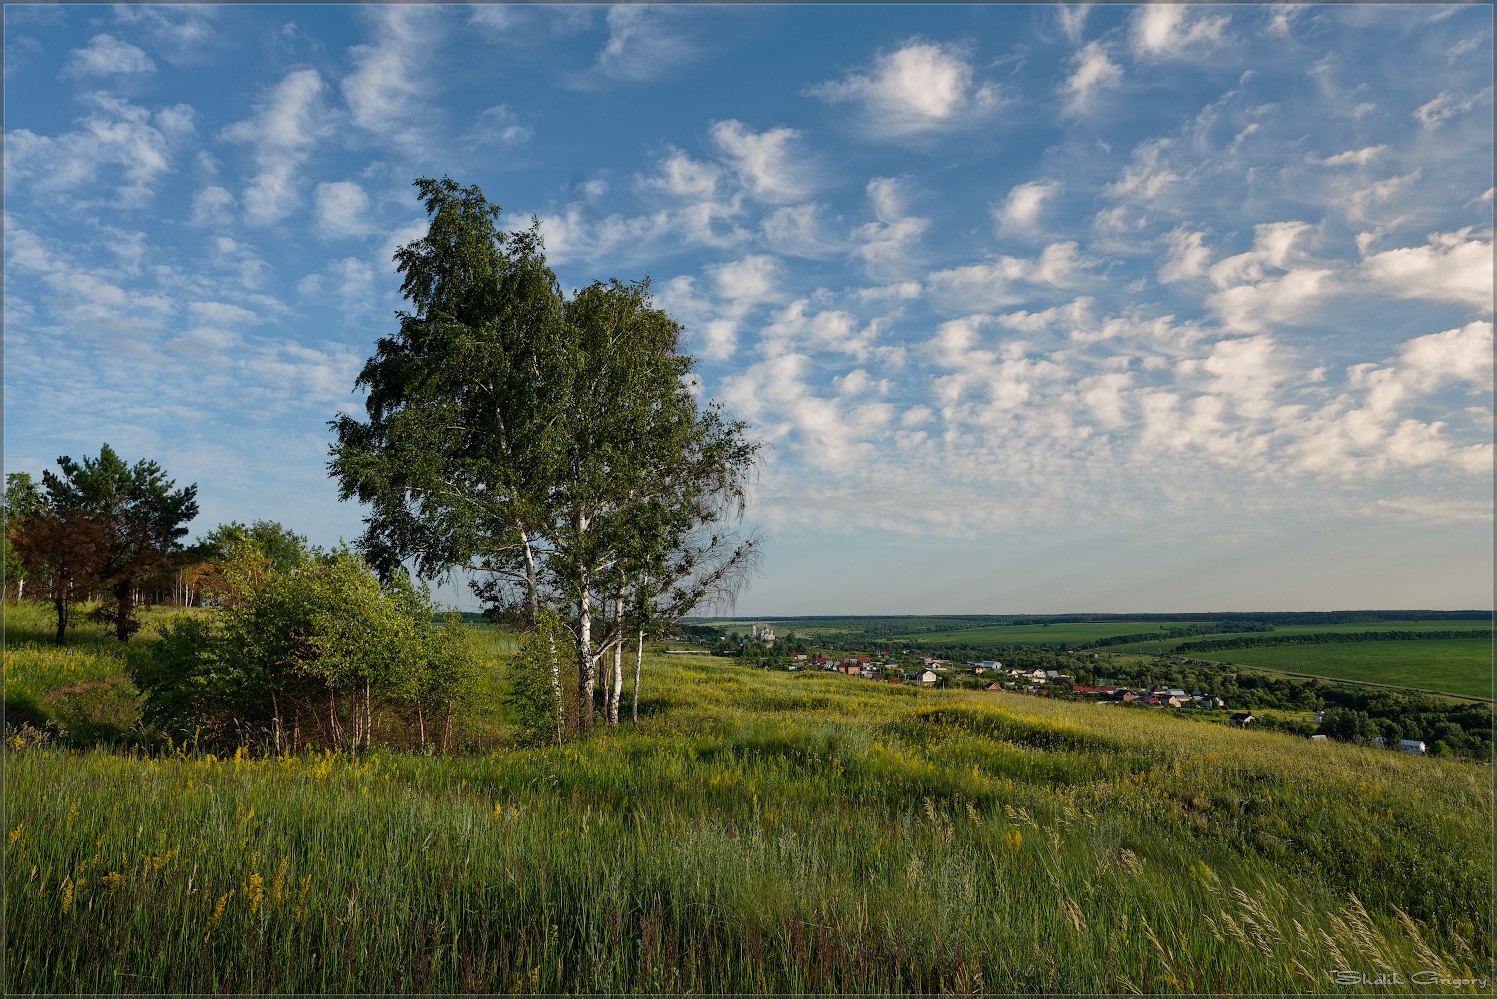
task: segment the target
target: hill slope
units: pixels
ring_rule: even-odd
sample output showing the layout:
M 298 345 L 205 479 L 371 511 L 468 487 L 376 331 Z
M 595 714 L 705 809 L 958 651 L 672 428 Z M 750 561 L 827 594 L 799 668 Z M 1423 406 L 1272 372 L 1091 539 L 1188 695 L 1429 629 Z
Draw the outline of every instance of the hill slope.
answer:
M 1491 774 L 1486 768 L 1196 723 L 1151 712 L 986 693 L 916 691 L 840 676 L 756 672 L 723 660 L 665 657 L 652 666 L 643 722 L 566 747 L 448 758 L 400 755 L 142 759 L 23 746 L 7 757 L 7 991 L 733 991 L 1298 992 L 1326 990 L 1335 970 L 1432 970 L 1452 978 L 1491 977 Z M 1337 990 L 1406 993 L 1393 984 Z

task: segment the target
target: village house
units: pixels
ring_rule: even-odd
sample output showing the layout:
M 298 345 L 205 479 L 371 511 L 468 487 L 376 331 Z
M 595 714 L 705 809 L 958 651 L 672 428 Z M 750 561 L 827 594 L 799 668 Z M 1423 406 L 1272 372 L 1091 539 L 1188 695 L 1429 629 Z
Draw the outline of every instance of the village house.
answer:
M 1245 712 L 1237 712 L 1230 716 L 1228 721 L 1230 725 L 1240 727 L 1246 727 L 1256 721 L 1255 717 L 1249 713 Z

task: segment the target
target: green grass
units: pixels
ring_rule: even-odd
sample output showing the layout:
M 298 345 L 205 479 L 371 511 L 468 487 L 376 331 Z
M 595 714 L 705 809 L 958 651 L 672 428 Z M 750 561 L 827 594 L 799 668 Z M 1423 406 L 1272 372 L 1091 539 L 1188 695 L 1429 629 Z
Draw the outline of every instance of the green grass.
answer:
M 2 697 L 8 727 L 58 725 L 83 741 L 121 742 L 137 739 L 140 714 L 138 695 L 127 674 L 127 652 L 157 639 L 156 626 L 179 609 L 142 608 L 142 630 L 123 646 L 104 625 L 85 620 L 86 607 L 78 614 L 78 623 L 68 629 L 65 646 L 55 646 L 55 620 L 47 605 L 36 603 L 4 604 L 5 647 Z
M 1373 642 L 1269 647 L 1190 653 L 1192 657 L 1321 677 L 1395 686 L 1492 699 L 1492 646 L 1489 640 L 1442 639 L 1438 640 Z
M 566 747 L 453 756 L 312 754 L 263 760 L 181 756 L 151 759 L 23 745 L 6 756 L 7 992 L 1062 992 L 1223 993 L 1328 991 L 1335 968 L 1437 969 L 1458 977 L 1491 973 L 1491 774 L 1481 767 L 1194 723 L 1164 714 L 1007 695 L 913 690 L 825 674 L 791 675 L 687 656 L 654 658 L 646 675 L 643 722 Z M 1335 991 L 1399 992 L 1393 985 Z

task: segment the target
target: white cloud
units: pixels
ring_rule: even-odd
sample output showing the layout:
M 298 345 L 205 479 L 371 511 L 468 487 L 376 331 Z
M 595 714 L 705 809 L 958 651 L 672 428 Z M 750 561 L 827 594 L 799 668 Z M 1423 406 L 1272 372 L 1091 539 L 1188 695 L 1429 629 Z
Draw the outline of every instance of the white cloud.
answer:
M 1484 101 L 1489 101 L 1491 97 L 1491 88 L 1477 94 L 1468 94 L 1445 91 L 1415 110 L 1414 116 L 1425 130 L 1432 130 L 1439 127 L 1454 118 L 1471 111 Z
M 1109 58 L 1106 47 L 1100 41 L 1092 41 L 1072 55 L 1073 71 L 1061 88 L 1062 92 L 1069 95 L 1066 107 L 1067 114 L 1085 116 L 1091 112 L 1096 95 L 1103 90 L 1116 87 L 1122 80 L 1122 68 Z
M 1256 283 L 1238 285 L 1213 294 L 1206 299 L 1206 304 L 1220 319 L 1224 327 L 1232 332 L 1249 333 L 1267 332 L 1282 324 L 1304 327 L 1313 324 L 1319 316 L 1320 307 L 1341 289 L 1333 271 L 1327 268 L 1304 268 L 1291 270 L 1279 277 L 1260 280 Z
M 1379 144 L 1354 150 L 1347 150 L 1318 161 L 1324 166 L 1343 166 L 1348 165 L 1365 166 L 1374 159 L 1383 155 L 1387 150 L 1387 145 Z
M 903 277 L 915 262 L 915 247 L 930 224 L 930 219 L 908 215 L 905 206 L 907 195 L 905 191 L 906 179 L 881 177 L 869 181 L 866 188 L 876 221 L 864 224 L 853 233 L 854 253 L 864 260 L 870 272 L 880 277 Z
M 810 258 L 824 258 L 846 250 L 846 240 L 835 234 L 821 217 L 825 206 L 810 203 L 781 207 L 762 221 L 761 226 L 771 249 L 778 253 Z
M 1371 289 L 1397 297 L 1453 302 L 1491 313 L 1493 306 L 1493 247 L 1491 241 L 1472 238 L 1470 227 L 1454 232 L 1431 234 L 1426 246 L 1395 248 L 1368 256 L 1362 262 L 1360 270 Z
M 375 231 L 370 215 L 370 198 L 359 184 L 348 181 L 320 183 L 316 189 L 314 197 L 320 234 L 325 237 L 360 236 Z
M 301 187 L 300 166 L 316 142 L 332 125 L 321 100 L 326 85 L 315 69 L 300 69 L 289 73 L 256 103 L 254 114 L 225 128 L 220 135 L 226 140 L 251 145 L 259 172 L 251 181 L 242 198 L 247 220 L 256 225 L 270 224 L 291 214 L 299 204 Z
M 1048 245 L 1034 261 L 1006 255 L 984 262 L 936 271 L 927 276 L 927 288 L 940 309 L 947 312 L 988 309 L 1016 304 L 1036 295 L 1076 287 L 1087 280 L 1087 273 L 1095 262 L 1080 253 L 1074 240 Z
M 466 133 L 465 138 L 470 143 L 483 145 L 514 146 L 522 144 L 532 137 L 534 131 L 531 127 L 520 122 L 514 112 L 504 103 L 486 109 L 478 115 L 475 125 Z
M 1174 140 L 1165 138 L 1142 141 L 1135 149 L 1130 164 L 1125 168 L 1118 180 L 1106 186 L 1103 191 L 1104 195 L 1114 198 L 1147 203 L 1158 201 L 1172 185 L 1184 179 L 1165 159 L 1165 155 L 1175 144 Z
M 423 147 L 434 112 L 422 98 L 433 89 L 426 79 L 416 54 L 433 49 L 438 36 L 435 20 L 438 8 L 415 5 L 390 5 L 371 8 L 377 32 L 376 42 L 352 46 L 347 52 L 357 68 L 340 82 L 354 124 L 376 134 L 380 139 L 413 150 Z
M 187 303 L 187 310 L 198 322 L 220 326 L 225 325 L 241 325 L 259 322 L 261 318 L 258 314 L 242 307 L 228 303 L 213 301 L 195 301 Z
M 759 200 L 775 203 L 798 201 L 810 192 L 812 185 L 807 162 L 795 155 L 794 146 L 800 136 L 796 130 L 783 127 L 775 128 L 756 134 L 740 121 L 730 119 L 712 123 L 710 134 L 725 163 L 733 170 L 747 192 Z
M 632 82 L 656 80 L 670 75 L 683 65 L 697 58 L 701 50 L 680 29 L 684 14 L 671 6 L 616 4 L 608 8 L 607 21 L 609 37 L 596 59 L 595 72 L 610 79 Z
M 91 192 L 110 183 L 99 178 L 107 171 L 116 173 L 114 191 L 122 206 L 142 206 L 154 195 L 158 180 L 172 169 L 173 149 L 191 128 L 191 109 L 183 105 L 152 111 L 117 98 L 98 93 L 85 96 L 93 111 L 78 121 L 79 128 L 53 137 L 19 129 L 5 134 L 5 167 L 7 184 L 13 192 L 23 181 L 29 190 L 40 192 L 74 191 L 81 188 Z
M 221 15 L 221 10 L 210 5 L 184 4 L 180 5 L 118 5 L 112 8 L 113 15 L 118 22 L 131 25 L 137 30 L 143 30 L 151 36 L 154 51 L 173 65 L 200 64 L 211 56 L 214 36 L 213 20 Z
M 71 51 L 60 75 L 64 77 L 73 77 L 93 75 L 121 75 L 150 73 L 155 71 L 155 65 L 143 50 L 110 34 L 97 34 L 92 38 L 88 47 Z
M 1286 221 L 1255 225 L 1255 238 L 1253 248 L 1246 252 L 1225 258 L 1210 268 L 1209 277 L 1219 289 L 1239 284 L 1261 281 L 1266 277 L 1266 267 L 1285 271 L 1295 258 L 1295 246 L 1299 239 L 1310 227 L 1303 221 Z
M 1092 4 L 1061 4 L 1055 6 L 1054 11 L 1057 23 L 1064 37 L 1073 44 L 1078 43 L 1083 35 L 1086 23 Z
M 1169 246 L 1169 253 L 1157 275 L 1162 284 L 1194 280 L 1204 275 L 1212 253 L 1203 244 L 1205 233 L 1198 231 L 1190 231 L 1181 226 L 1171 231 L 1166 238 Z
M 642 187 L 663 192 L 676 199 L 698 201 L 715 198 L 723 171 L 716 163 L 696 160 L 681 150 L 673 149 L 657 165 L 657 174 L 639 179 Z
M 198 226 L 228 226 L 231 221 L 228 211 L 238 203 L 231 194 L 221 187 L 211 185 L 194 194 L 192 200 L 192 224 Z
M 1152 3 L 1137 8 L 1132 20 L 1131 40 L 1135 57 L 1154 59 L 1175 59 L 1198 58 L 1208 55 L 1226 43 L 1226 29 L 1230 16 L 1206 14 L 1203 9 L 1170 3 Z
M 1426 391 L 1441 387 L 1452 382 L 1465 382 L 1480 388 L 1488 388 L 1492 383 L 1493 327 L 1490 322 L 1476 321 L 1462 327 L 1419 337 L 1399 345 L 1399 361 L 1414 384 Z
M 1059 190 L 1059 185 L 1052 182 L 1035 181 L 1017 185 L 1012 188 L 1001 205 L 994 209 L 994 215 L 1003 227 L 1019 231 L 1029 231 L 1035 227 L 1046 201 L 1054 196 Z
M 1399 356 L 1384 364 L 1360 363 L 1347 368 L 1347 390 L 1306 417 L 1295 419 L 1288 431 L 1295 441 L 1289 451 L 1295 469 L 1348 476 L 1374 474 L 1390 469 L 1439 466 L 1467 474 L 1490 476 L 1492 469 L 1492 446 L 1489 440 L 1463 443 L 1448 436 L 1450 409 L 1433 395 L 1453 383 L 1484 394 L 1491 390 L 1492 325 L 1487 322 L 1474 322 L 1466 326 L 1412 339 L 1399 346 Z M 1426 422 L 1413 414 L 1433 400 L 1445 418 Z M 1491 429 L 1478 423 L 1468 432 L 1487 438 Z
M 346 303 L 367 304 L 368 297 L 373 288 L 374 271 L 367 263 L 355 257 L 346 257 L 329 265 L 328 271 L 337 283 L 337 290 Z
M 854 72 L 839 81 L 826 81 L 806 91 L 831 103 L 849 102 L 861 105 L 869 128 L 877 135 L 899 136 L 957 127 L 982 118 L 998 106 L 998 94 L 995 86 L 978 82 L 966 51 L 957 46 L 912 40 L 893 52 L 881 52 L 876 56 L 872 67 L 863 73 Z
M 714 283 L 718 296 L 732 303 L 747 306 L 774 299 L 776 286 L 783 269 L 777 259 L 766 255 L 756 254 L 738 260 L 711 266 L 705 269 Z

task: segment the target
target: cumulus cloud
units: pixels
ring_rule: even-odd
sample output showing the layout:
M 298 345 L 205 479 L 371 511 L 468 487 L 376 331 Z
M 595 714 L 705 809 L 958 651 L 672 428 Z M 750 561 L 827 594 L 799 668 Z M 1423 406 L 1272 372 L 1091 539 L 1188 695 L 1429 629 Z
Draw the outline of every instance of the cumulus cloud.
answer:
M 370 215 L 370 197 L 359 184 L 349 181 L 319 183 L 314 196 L 318 227 L 323 237 L 356 236 L 365 235 L 375 230 Z
M 712 123 L 710 136 L 724 162 L 736 175 L 746 191 L 757 199 L 774 203 L 798 201 L 811 191 L 812 183 L 807 162 L 795 149 L 800 134 L 794 129 L 779 127 L 756 133 L 738 120 L 731 119 Z
M 927 288 L 940 309 L 946 312 L 988 309 L 1015 304 L 1038 295 L 1051 294 L 1054 290 L 1075 288 L 1086 282 L 1095 261 L 1081 254 L 1074 240 L 1049 244 L 1035 260 L 1004 255 L 988 261 L 935 271 L 927 277 Z
M 86 48 L 72 50 L 60 74 L 63 78 L 95 75 L 125 75 L 150 73 L 155 71 L 155 64 L 143 50 L 112 35 L 100 33 L 94 36 Z
M 1169 163 L 1166 154 L 1174 148 L 1175 141 L 1167 137 L 1143 141 L 1134 149 L 1131 160 L 1118 179 L 1104 188 L 1104 195 L 1117 199 L 1147 203 L 1159 200 L 1173 184 L 1186 178 Z
M 929 219 L 908 214 L 906 178 L 880 177 L 867 182 L 866 191 L 876 220 L 865 224 L 853 232 L 854 254 L 862 259 L 870 272 L 879 277 L 903 277 L 914 262 L 916 245 L 930 225 Z
M 113 185 L 120 205 L 128 207 L 143 205 L 153 196 L 160 179 L 172 170 L 173 152 L 191 130 L 193 110 L 185 105 L 175 105 L 154 111 L 105 94 L 90 94 L 85 99 L 93 111 L 77 121 L 79 128 L 49 137 L 22 128 L 5 134 L 5 167 L 7 183 L 13 191 L 21 181 L 36 192 L 69 192 Z
M 376 41 L 351 47 L 347 53 L 356 68 L 340 82 L 354 124 L 376 134 L 382 140 L 415 150 L 425 142 L 433 113 L 423 96 L 432 89 L 424 78 L 424 68 L 417 60 L 416 55 L 433 47 L 438 36 L 435 8 L 413 5 L 388 5 L 372 8 L 371 16 L 376 28 Z
M 860 106 L 867 124 L 880 135 L 903 136 L 962 126 L 983 117 L 999 105 L 997 87 L 977 80 L 968 52 L 958 46 L 913 40 L 896 50 L 877 54 L 871 67 L 862 72 L 852 72 L 839 81 L 826 81 L 807 90 L 830 103 L 852 103 Z
M 270 224 L 291 214 L 300 202 L 302 181 L 299 168 L 316 143 L 331 126 L 321 98 L 327 86 L 315 69 L 299 69 L 289 73 L 256 102 L 254 114 L 225 128 L 220 135 L 223 139 L 250 145 L 259 171 L 251 180 L 241 199 L 249 222 L 259 225 Z
M 1480 321 L 1455 329 L 1415 338 L 1400 345 L 1398 355 L 1384 364 L 1362 363 L 1347 368 L 1347 389 L 1328 403 L 1296 421 L 1290 431 L 1294 443 L 1288 449 L 1293 469 L 1349 476 L 1399 468 L 1441 466 L 1461 473 L 1490 476 L 1492 469 L 1492 444 L 1488 441 L 1463 443 L 1448 436 L 1450 411 L 1446 404 L 1435 407 L 1442 418 L 1421 419 L 1418 411 L 1450 384 L 1487 395 L 1491 389 L 1492 324 Z
M 194 193 L 191 220 L 193 225 L 226 227 L 231 221 L 230 209 L 238 203 L 233 195 L 224 188 L 214 185 L 210 185 Z
M 1159 280 L 1164 283 L 1171 283 L 1194 280 L 1205 275 L 1212 253 L 1204 244 L 1205 232 L 1187 230 L 1183 225 L 1171 231 L 1166 238 L 1169 249 L 1168 254 L 1158 273 Z
M 1068 95 L 1066 113 L 1083 116 L 1092 112 L 1096 95 L 1107 89 L 1116 87 L 1122 80 L 1122 69 L 1117 63 L 1112 62 L 1103 43 L 1093 40 L 1072 55 L 1072 73 L 1061 86 L 1061 93 Z
M 825 258 L 844 251 L 847 245 L 844 237 L 834 231 L 824 217 L 826 206 L 817 204 L 802 204 L 781 207 L 762 221 L 761 226 L 769 246 L 777 253 L 809 258 Z
M 1138 7 L 1132 19 L 1130 36 L 1135 56 L 1146 59 L 1178 59 L 1197 58 L 1208 55 L 1226 43 L 1226 30 L 1231 16 L 1204 13 L 1207 9 L 1167 3 L 1154 3 Z
M 1283 221 L 1256 225 L 1253 247 L 1248 251 L 1225 258 L 1210 268 L 1209 275 L 1212 282 L 1220 288 L 1263 280 L 1269 269 L 1286 270 L 1295 257 L 1296 244 L 1310 226 L 1302 221 Z
M 1305 327 L 1316 321 L 1325 302 L 1342 289 L 1330 268 L 1303 268 L 1291 270 L 1280 276 L 1231 287 L 1208 296 L 1205 303 L 1219 318 L 1224 328 L 1234 332 L 1251 333 L 1269 331 L 1281 325 Z
M 1011 189 L 1001 205 L 994 209 L 995 217 L 1003 228 L 1019 231 L 1028 231 L 1034 229 L 1046 202 L 1058 192 L 1060 186 L 1052 182 L 1035 181 L 1017 185 Z
M 1491 313 L 1493 306 L 1493 246 L 1490 238 L 1484 240 L 1473 237 L 1471 227 L 1454 232 L 1432 233 L 1425 246 L 1395 248 L 1367 256 L 1361 263 L 1360 272 L 1374 290 L 1397 297 L 1452 302 Z

